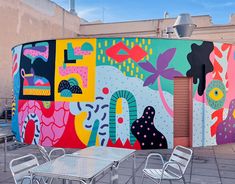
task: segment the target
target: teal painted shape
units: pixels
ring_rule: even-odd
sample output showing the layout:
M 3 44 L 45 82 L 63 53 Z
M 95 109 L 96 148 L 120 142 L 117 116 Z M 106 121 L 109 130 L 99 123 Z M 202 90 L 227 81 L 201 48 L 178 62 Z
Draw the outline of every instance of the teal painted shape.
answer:
M 128 55 L 128 54 L 125 50 L 121 49 L 118 53 L 118 55 Z
M 87 147 L 88 146 L 89 147 L 90 146 L 94 146 L 96 143 L 96 139 L 99 127 L 100 122 L 98 121 L 100 120 L 95 120 L 92 130 L 88 143 Z
M 123 98 L 127 100 L 128 104 L 129 111 L 130 127 L 130 139 L 129 137 L 130 143 L 133 145 L 135 143 L 136 139 L 134 135 L 132 134 L 131 130 L 132 124 L 137 118 L 137 109 L 136 100 L 133 94 L 130 92 L 126 90 L 118 90 L 120 91 L 116 91 L 112 96 L 110 101 L 109 112 L 109 132 L 110 138 L 114 144 L 116 141 L 116 105 L 117 101 L 119 98 Z
M 28 48 L 32 48 L 32 44 L 26 44 L 28 45 L 24 45 L 23 50 Z
M 36 44 L 34 45 L 36 46 L 49 46 L 48 42 L 40 42 Z
M 72 43 L 67 43 L 67 56 L 68 58 L 66 59 L 71 60 L 79 60 L 83 59 L 83 56 L 81 55 L 75 55 L 74 53 L 74 49 L 72 45 Z
M 79 85 L 76 79 L 75 78 L 71 78 L 69 79 L 68 80 L 68 81 L 71 87 L 72 86 L 79 86 Z
M 65 97 L 72 97 L 72 92 L 70 90 L 66 89 L 65 89 L 61 91 L 60 96 Z
M 82 51 L 93 51 L 94 50 L 91 44 L 86 42 L 86 43 L 83 44 L 81 48 Z

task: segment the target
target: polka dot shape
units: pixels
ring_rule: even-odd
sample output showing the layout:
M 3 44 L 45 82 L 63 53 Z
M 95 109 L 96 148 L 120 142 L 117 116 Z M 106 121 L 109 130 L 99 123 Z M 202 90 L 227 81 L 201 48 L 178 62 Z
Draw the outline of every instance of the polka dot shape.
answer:
M 109 88 L 105 87 L 102 89 L 103 94 L 107 95 L 108 93 L 109 95 Z
M 121 124 L 124 122 L 123 118 L 121 117 L 118 118 L 118 123 Z
M 228 115 L 225 120 L 220 123 L 217 128 L 216 136 L 216 140 L 217 144 L 221 144 L 234 143 L 235 141 L 235 120 L 234 116 L 235 106 L 235 99 L 230 102 Z
M 152 106 L 149 106 L 145 108 L 145 109 L 142 116 L 140 118 L 133 122 L 132 126 L 134 126 L 135 128 L 132 127 L 131 131 L 132 133 L 137 139 L 141 144 L 141 149 L 157 149 L 162 148 L 160 149 L 167 148 L 168 148 L 167 141 L 165 138 L 165 136 L 155 128 L 154 123 L 155 110 L 154 109 Z

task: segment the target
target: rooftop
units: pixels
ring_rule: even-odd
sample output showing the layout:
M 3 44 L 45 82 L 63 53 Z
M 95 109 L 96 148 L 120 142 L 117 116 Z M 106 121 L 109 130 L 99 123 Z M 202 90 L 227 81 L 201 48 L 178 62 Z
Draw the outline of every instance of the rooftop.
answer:
M 194 184 L 205 184 L 209 183 L 218 184 L 234 184 L 235 178 L 235 144 L 226 144 L 228 145 L 213 146 L 202 148 L 193 148 L 193 158 L 190 164 L 187 169 L 186 174 L 186 182 Z M 4 164 L 3 157 L 3 148 L 4 144 L 0 144 L 0 183 L 9 184 L 13 184 L 14 182 L 8 166 L 9 162 L 14 158 L 20 157 L 30 153 L 34 154 L 38 158 L 40 163 L 42 163 L 43 159 L 35 145 L 27 145 L 11 141 L 8 142 L 7 163 L 7 172 L 3 171 Z M 168 159 L 172 150 L 147 150 L 137 151 L 136 158 L 136 183 L 140 184 L 141 180 L 142 172 L 147 155 L 151 152 L 158 152 L 162 154 L 166 160 Z M 119 173 L 119 184 L 132 184 L 132 163 L 131 159 L 120 164 L 118 171 Z M 102 177 L 98 178 L 97 184 L 105 184 L 109 183 L 110 173 L 108 173 Z M 160 160 L 152 159 L 150 164 L 155 167 L 161 167 Z M 76 151 L 75 149 L 66 149 L 66 152 L 69 153 Z M 149 184 L 153 182 L 145 178 L 145 184 Z M 62 183 L 61 179 L 60 181 L 56 181 L 53 183 Z M 182 181 L 178 181 L 173 184 L 182 183 Z M 163 182 L 164 184 L 169 182 Z

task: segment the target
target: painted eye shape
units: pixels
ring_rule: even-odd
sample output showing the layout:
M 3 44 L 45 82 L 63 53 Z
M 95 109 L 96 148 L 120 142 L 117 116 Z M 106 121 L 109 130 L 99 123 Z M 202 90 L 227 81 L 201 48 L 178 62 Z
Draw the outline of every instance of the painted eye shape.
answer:
M 221 81 L 217 80 L 213 80 L 207 87 L 206 92 L 206 96 L 208 104 L 211 108 L 216 109 L 216 110 L 222 108 L 224 104 L 226 96 L 226 89 L 224 85 Z
M 209 97 L 215 101 L 219 101 L 220 99 L 224 97 L 224 94 L 222 90 L 218 88 L 214 88 L 209 92 L 208 96 L 209 94 Z

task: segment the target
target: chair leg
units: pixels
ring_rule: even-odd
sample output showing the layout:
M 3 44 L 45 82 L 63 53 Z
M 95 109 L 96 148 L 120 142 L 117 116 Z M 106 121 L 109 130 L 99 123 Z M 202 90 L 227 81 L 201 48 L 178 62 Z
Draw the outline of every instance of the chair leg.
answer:
M 186 184 L 186 182 L 184 176 L 182 176 L 182 181 L 183 179 L 184 184 Z
M 143 184 L 144 178 L 144 174 L 142 175 L 141 184 Z

